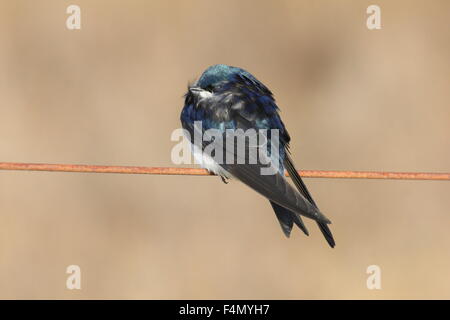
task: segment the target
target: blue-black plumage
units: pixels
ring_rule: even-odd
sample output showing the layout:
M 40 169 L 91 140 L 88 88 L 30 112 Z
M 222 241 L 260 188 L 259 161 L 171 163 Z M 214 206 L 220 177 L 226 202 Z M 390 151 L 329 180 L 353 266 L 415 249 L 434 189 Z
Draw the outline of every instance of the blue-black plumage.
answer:
M 289 153 L 289 145 L 290 137 L 279 115 L 279 110 L 271 91 L 251 74 L 245 70 L 240 68 L 219 64 L 210 67 L 202 74 L 198 81 L 189 87 L 185 97 L 185 104 L 181 114 L 182 126 L 189 134 L 195 155 L 203 159 L 202 165 L 209 170 L 221 176 L 224 181 L 229 178 L 236 178 L 267 198 L 270 202 L 274 210 L 285 235 L 289 236 L 294 223 L 308 236 L 308 232 L 302 220 L 301 215 L 315 220 L 330 246 L 334 247 L 335 243 L 328 225 L 330 221 L 321 213 L 296 170 Z M 266 144 L 253 145 L 249 139 L 245 140 L 245 152 L 243 157 L 235 145 L 230 149 L 227 141 L 236 137 L 228 135 L 230 131 L 238 132 L 239 128 L 246 132 L 253 130 L 266 133 Z M 214 154 L 206 155 L 206 149 L 209 143 L 204 141 L 199 144 L 194 141 L 195 134 L 204 135 L 209 129 L 222 138 L 215 137 L 212 141 L 222 141 Z M 263 168 L 267 167 L 267 158 L 276 169 L 270 174 L 262 174 Z M 288 183 L 284 175 L 284 168 L 288 171 L 296 188 Z M 252 148 L 257 148 L 257 158 L 251 155 Z M 214 157 L 223 150 L 223 158 Z M 229 162 L 225 161 L 225 155 L 230 157 L 233 161 Z

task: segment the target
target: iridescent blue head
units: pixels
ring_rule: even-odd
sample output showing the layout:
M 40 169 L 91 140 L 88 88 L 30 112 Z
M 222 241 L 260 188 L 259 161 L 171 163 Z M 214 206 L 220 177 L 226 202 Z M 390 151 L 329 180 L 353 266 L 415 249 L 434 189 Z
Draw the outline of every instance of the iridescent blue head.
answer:
M 205 70 L 195 85 L 200 88 L 205 89 L 212 86 L 213 87 L 225 81 L 230 81 L 234 80 L 236 76 L 243 76 L 254 81 L 257 80 L 250 73 L 243 69 L 236 67 L 220 64 L 211 66 Z
M 265 96 L 272 98 L 272 94 L 268 88 L 266 87 L 251 74 L 247 71 L 241 68 L 221 64 L 217 64 L 206 69 L 198 80 L 191 86 L 189 86 L 189 92 L 195 97 L 202 99 L 212 98 L 235 91 L 238 95 L 246 94 L 248 95 Z

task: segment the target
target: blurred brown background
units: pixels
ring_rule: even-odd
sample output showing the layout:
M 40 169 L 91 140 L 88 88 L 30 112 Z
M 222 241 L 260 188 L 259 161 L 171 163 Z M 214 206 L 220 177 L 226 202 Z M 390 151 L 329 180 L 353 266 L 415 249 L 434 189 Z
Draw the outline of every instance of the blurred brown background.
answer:
M 180 126 L 179 115 L 188 81 L 196 79 L 208 65 L 223 63 L 242 67 L 253 73 L 274 92 L 291 135 L 294 159 L 300 169 L 345 170 L 450 171 L 450 29 L 450 3 L 446 1 L 177 1 L 60 1 L 0 1 L 0 161 L 170 166 L 171 132 Z M 314 299 L 319 298 L 450 298 L 450 183 L 426 181 L 389 181 L 309 179 L 305 180 L 323 212 L 332 220 L 337 247 L 331 250 L 314 224 L 309 221 L 310 238 L 295 230 L 290 240 L 284 237 L 268 201 L 236 181 L 226 185 L 214 177 L 194 177 L 26 172 L 0 172 L 0 298 L 226 298 Z M 82 290 L 66 290 L 66 266 L 74 264 L 82 267 Z M 366 8 L 373 3 L 381 7 L 382 30 L 371 31 L 366 28 Z M 382 267 L 382 290 L 366 289 L 366 267 L 373 264 Z M 72 3 L 81 6 L 81 30 L 70 31 L 66 27 L 66 7 Z

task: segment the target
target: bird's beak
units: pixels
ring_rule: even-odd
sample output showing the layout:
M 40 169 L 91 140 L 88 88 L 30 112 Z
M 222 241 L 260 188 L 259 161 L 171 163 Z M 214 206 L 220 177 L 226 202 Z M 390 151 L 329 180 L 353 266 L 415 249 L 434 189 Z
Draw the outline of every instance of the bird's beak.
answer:
M 191 87 L 190 86 L 189 91 L 194 94 L 198 94 L 203 91 L 203 89 L 199 87 Z

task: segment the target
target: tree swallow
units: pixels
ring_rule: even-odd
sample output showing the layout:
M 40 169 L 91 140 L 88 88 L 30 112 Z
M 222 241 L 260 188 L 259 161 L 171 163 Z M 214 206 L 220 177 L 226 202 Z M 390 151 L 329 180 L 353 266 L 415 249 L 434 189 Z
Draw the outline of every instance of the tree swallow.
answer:
M 332 248 L 336 245 L 328 225 L 332 223 L 321 213 L 302 180 L 295 167 L 289 152 L 290 137 L 278 113 L 279 109 L 271 91 L 251 74 L 240 68 L 220 64 L 209 67 L 194 84 L 189 85 L 185 98 L 185 104 L 181 113 L 181 122 L 187 138 L 191 142 L 194 158 L 206 169 L 220 176 L 225 183 L 231 178 L 239 180 L 268 199 L 285 235 L 289 238 L 294 222 L 306 235 L 310 235 L 301 216 L 315 220 L 328 243 Z M 244 134 L 245 142 L 242 149 L 234 141 L 240 137 L 233 132 Z M 285 168 L 289 174 L 296 188 L 287 182 L 284 173 Z M 252 140 L 250 135 L 246 135 L 249 131 L 258 133 L 257 140 Z M 214 148 L 211 152 L 211 143 L 214 142 Z M 264 172 L 268 168 L 273 170 Z

